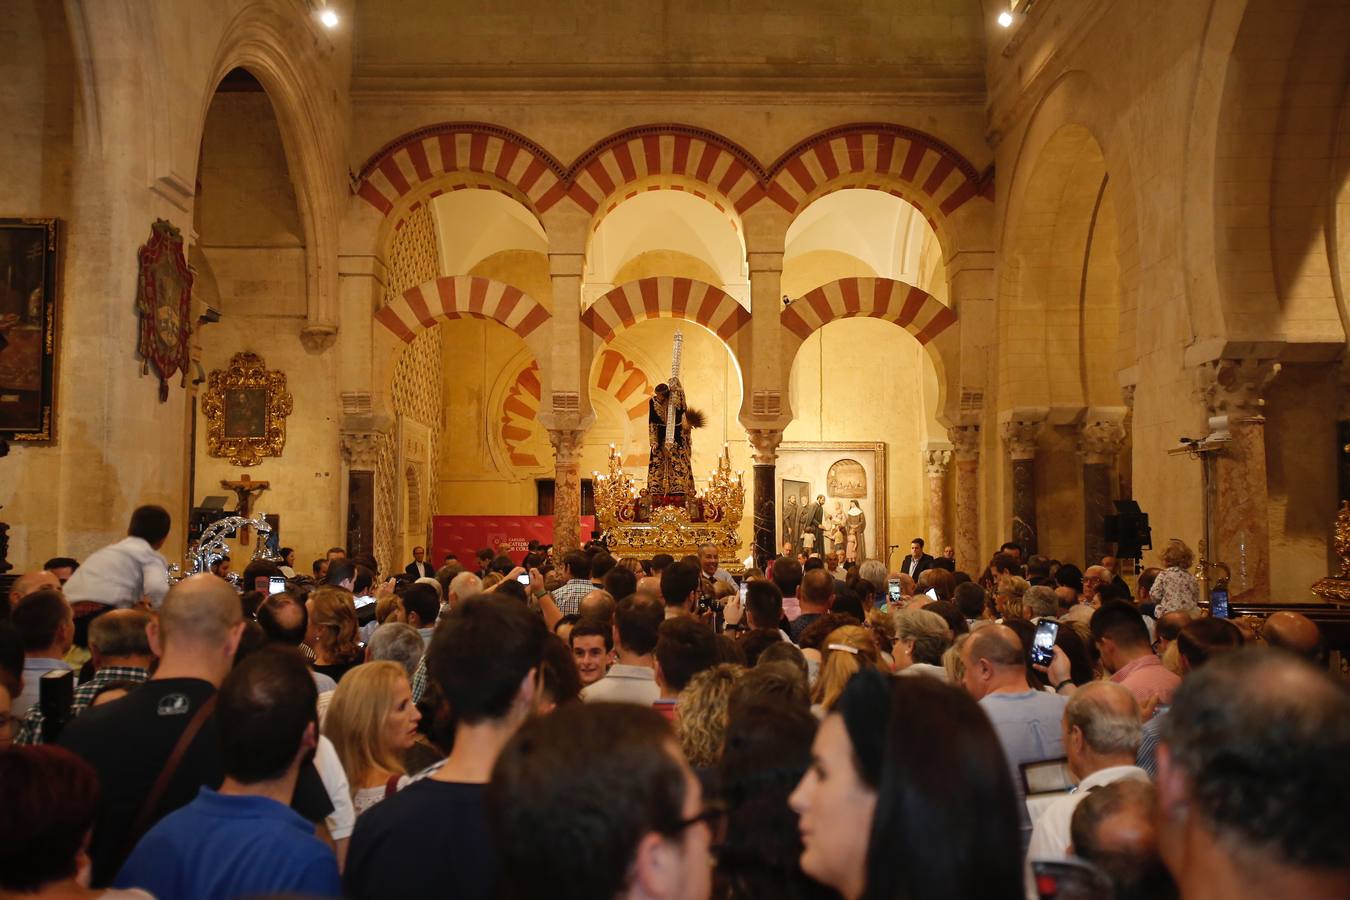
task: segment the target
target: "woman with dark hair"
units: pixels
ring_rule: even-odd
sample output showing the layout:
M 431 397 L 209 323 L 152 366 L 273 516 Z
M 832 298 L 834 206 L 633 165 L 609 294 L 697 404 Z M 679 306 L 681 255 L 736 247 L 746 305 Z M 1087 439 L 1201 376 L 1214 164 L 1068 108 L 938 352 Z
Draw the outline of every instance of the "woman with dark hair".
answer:
M 810 900 L 834 897 L 834 892 L 801 872 L 802 844 L 795 817 L 786 800 L 811 763 L 811 744 L 818 722 L 804 707 L 776 698 L 769 700 L 757 699 L 734 709 L 726 730 L 725 743 L 718 771 L 722 797 L 727 811 L 726 834 L 718 852 L 713 895 L 718 900 Z
M 95 771 L 77 755 L 57 746 L 16 747 L 0 753 L 0 842 L 0 895 L 73 900 L 151 900 L 150 895 L 140 890 L 93 890 L 88 887 L 91 867 L 87 846 L 99 800 L 99 786 Z
M 966 692 L 930 678 L 897 679 L 865 670 L 853 678 L 821 725 L 814 742 L 812 766 L 790 797 L 790 807 L 800 815 L 803 871 L 850 900 L 1019 900 L 1023 896 L 1021 843 L 1016 795 L 1000 744 L 986 715 Z

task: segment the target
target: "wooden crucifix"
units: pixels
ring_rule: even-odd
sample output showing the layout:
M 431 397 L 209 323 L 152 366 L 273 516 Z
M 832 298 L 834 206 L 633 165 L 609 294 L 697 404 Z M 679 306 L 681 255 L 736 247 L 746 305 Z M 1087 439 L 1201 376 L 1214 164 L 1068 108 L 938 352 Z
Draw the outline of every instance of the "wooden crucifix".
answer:
M 266 481 L 253 481 L 248 474 L 244 474 L 237 480 L 220 480 L 221 487 L 236 493 L 238 500 L 235 515 L 246 518 L 250 517 L 250 505 L 254 495 L 262 492 L 270 487 L 270 483 Z M 250 531 L 247 525 L 240 527 L 237 533 L 238 538 L 242 544 L 247 545 L 250 540 Z

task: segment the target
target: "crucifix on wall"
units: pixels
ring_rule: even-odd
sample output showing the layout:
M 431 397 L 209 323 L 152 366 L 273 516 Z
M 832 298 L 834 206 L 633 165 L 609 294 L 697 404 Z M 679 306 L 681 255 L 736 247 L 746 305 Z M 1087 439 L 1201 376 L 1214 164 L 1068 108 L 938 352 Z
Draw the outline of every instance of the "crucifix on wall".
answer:
M 253 497 L 270 487 L 270 483 L 266 481 L 253 481 L 248 474 L 244 474 L 237 480 L 221 480 L 220 484 L 223 488 L 235 492 L 238 499 L 236 512 L 237 516 L 248 518 L 250 514 L 250 507 Z M 247 545 L 250 540 L 250 532 L 248 526 L 240 526 L 237 536 L 241 543 Z

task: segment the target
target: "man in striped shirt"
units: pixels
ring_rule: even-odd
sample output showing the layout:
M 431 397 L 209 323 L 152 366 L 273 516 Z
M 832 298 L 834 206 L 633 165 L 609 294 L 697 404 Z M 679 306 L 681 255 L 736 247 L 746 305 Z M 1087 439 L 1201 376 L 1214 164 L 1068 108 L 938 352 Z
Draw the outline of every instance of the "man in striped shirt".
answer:
M 90 626 L 89 641 L 95 675 L 75 689 L 70 718 L 81 714 L 107 686 L 121 682 L 142 683 L 148 678 L 148 671 L 155 658 L 149 645 L 146 629 L 151 617 L 147 612 L 137 609 L 117 609 L 95 618 Z M 46 722 L 39 706 L 35 705 L 23 720 L 15 740 L 15 744 L 41 744 L 53 739 L 53 735 L 44 734 Z

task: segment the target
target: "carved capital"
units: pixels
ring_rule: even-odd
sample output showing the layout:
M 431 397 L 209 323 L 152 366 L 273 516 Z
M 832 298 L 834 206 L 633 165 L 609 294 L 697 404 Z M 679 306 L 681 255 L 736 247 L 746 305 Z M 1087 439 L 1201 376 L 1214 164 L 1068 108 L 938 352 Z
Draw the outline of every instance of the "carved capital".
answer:
M 363 471 L 375 471 L 376 463 L 385 439 L 384 435 L 378 432 L 343 432 L 340 436 L 342 457 L 352 469 Z
M 1279 364 L 1269 359 L 1249 359 L 1216 359 L 1204 364 L 1198 370 L 1199 391 L 1211 416 L 1227 415 L 1253 417 L 1262 415 L 1264 408 L 1263 393 L 1280 369 Z
M 776 451 L 783 438 L 783 431 L 779 429 L 748 429 L 747 433 L 752 449 L 752 458 L 755 465 L 774 465 L 776 460 Z
M 1112 464 L 1125 443 L 1127 433 L 1123 424 L 1117 421 L 1098 419 L 1083 422 L 1080 428 L 1077 449 L 1085 464 Z
M 953 453 L 951 449 L 942 448 L 925 450 L 924 454 L 925 472 L 931 478 L 941 478 L 945 476 L 953 459 Z
M 1011 460 L 1028 460 L 1035 458 L 1037 446 L 1037 441 L 1044 423 L 1039 420 L 1012 419 L 1002 423 L 1000 427 L 1002 440 L 1007 447 Z
M 555 452 L 555 467 L 559 469 L 575 467 L 579 465 L 581 455 L 584 444 L 585 429 L 549 429 L 548 433 L 550 442 Z
M 978 461 L 980 450 L 980 425 L 962 425 L 948 428 L 948 436 L 953 446 L 954 457 L 958 463 Z
M 302 329 L 300 336 L 302 344 L 306 350 L 312 353 L 318 353 L 328 349 L 335 344 L 339 329 L 337 325 L 332 323 L 317 322 Z

